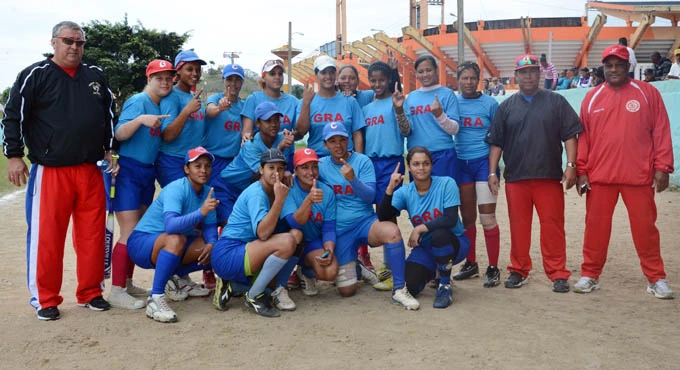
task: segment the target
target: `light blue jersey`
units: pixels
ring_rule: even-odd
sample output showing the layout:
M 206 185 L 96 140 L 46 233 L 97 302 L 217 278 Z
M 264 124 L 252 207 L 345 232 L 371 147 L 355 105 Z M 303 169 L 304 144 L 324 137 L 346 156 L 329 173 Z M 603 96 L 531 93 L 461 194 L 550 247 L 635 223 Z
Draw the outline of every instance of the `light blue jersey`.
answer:
M 228 238 L 238 240 L 247 243 L 257 239 L 257 228 L 259 224 L 269 211 L 271 207 L 269 198 L 261 183 L 257 181 L 246 188 L 238 198 L 229 217 L 227 225 L 223 229 L 220 239 Z
M 161 128 L 152 128 L 141 125 L 133 135 L 120 143 L 119 154 L 124 157 L 131 158 L 141 163 L 150 165 L 155 162 L 161 142 Z M 161 113 L 160 106 L 155 104 L 145 91 L 134 95 L 125 101 L 124 105 L 117 124 L 115 130 L 140 116 L 145 114 L 160 115 Z
M 470 160 L 489 156 L 489 145 L 485 141 L 486 135 L 495 115 L 499 105 L 496 99 L 482 93 L 480 97 L 472 99 L 463 98 L 462 95 L 457 95 L 461 119 L 459 123 L 459 131 L 455 136 L 455 141 L 458 159 L 465 160 Z
M 224 158 L 232 158 L 236 156 L 240 150 L 242 125 L 241 118 L 241 114 L 244 104 L 239 98 L 237 102 L 232 102 L 230 109 L 219 113 L 215 118 L 206 118 L 205 123 L 205 129 L 203 139 L 203 147 L 216 156 Z M 220 100 L 224 97 L 224 93 L 218 93 L 209 97 L 207 101 L 207 105 L 213 104 L 218 105 Z
M 365 202 L 355 194 L 354 190 L 350 182 L 346 180 L 340 171 L 343 164 L 334 162 L 330 156 L 322 157 L 319 164 L 319 178 L 325 183 L 330 185 L 336 197 L 337 212 L 336 217 L 336 229 L 340 232 L 353 225 L 353 223 L 367 215 L 374 214 L 373 204 Z M 372 162 L 366 155 L 359 153 L 352 153 L 347 161 L 353 168 L 356 179 L 357 178 L 365 184 L 371 183 L 375 184 L 376 181 L 374 169 Z
M 179 136 L 171 142 L 161 142 L 160 151 L 165 154 L 183 158 L 188 151 L 202 144 L 204 129 L 205 111 L 202 106 L 198 111 L 191 113 L 184 126 Z M 184 92 L 175 86 L 170 94 L 162 99 L 160 105 L 162 115 L 170 115 L 170 117 L 163 119 L 161 130 L 164 131 L 170 123 L 174 121 L 190 100 L 195 98 L 193 94 Z
M 309 136 L 307 140 L 307 147 L 314 149 L 319 157 L 327 156 L 329 153 L 324 146 L 323 135 L 323 127 L 330 122 L 342 122 L 350 135 L 349 138 L 348 150 L 353 150 L 352 133 L 359 130 L 365 126 L 364 117 L 358 102 L 354 97 L 345 97 L 341 92 L 330 98 L 325 98 L 315 94 L 310 106 L 310 123 Z
M 358 90 L 356 93 L 356 99 L 359 104 L 362 108 L 369 104 L 373 101 L 375 96 L 375 92 L 372 90 Z
M 363 108 L 366 126 L 365 131 L 365 154 L 371 158 L 380 157 L 387 157 L 402 156 L 404 152 L 404 139 L 399 130 L 395 115 L 391 95 L 390 97 L 374 101 Z
M 136 231 L 154 234 L 166 232 L 165 228 L 164 217 L 165 213 L 170 212 L 175 212 L 182 216 L 198 210 L 202 206 L 210 191 L 210 187 L 206 185 L 203 186 L 203 190 L 200 194 L 196 193 L 188 179 L 185 177 L 172 182 L 162 189 L 159 195 L 147 210 L 135 228 Z M 210 211 L 207 216 L 203 219 L 202 224 L 207 225 L 212 224 L 216 224 L 216 215 L 215 211 Z M 192 227 L 182 232 L 183 235 L 188 236 L 197 235 L 196 228 L 197 225 L 192 225 Z
M 421 89 L 413 91 L 407 95 L 404 105 L 404 109 L 411 126 L 411 132 L 407 139 L 407 145 L 409 150 L 415 146 L 422 146 L 427 148 L 432 152 L 455 148 L 453 137 L 444 131 L 431 112 L 431 106 L 434 101 L 436 94 L 445 114 L 451 119 L 460 122 L 460 116 L 457 99 L 454 93 L 451 89 L 440 86 L 436 88 L 425 90 Z
M 322 203 L 313 203 L 308 221 L 303 226 L 302 230 L 305 241 L 310 242 L 316 240 L 322 240 L 322 233 L 323 223 L 327 221 L 336 221 L 336 201 L 332 189 L 326 184 L 317 181 L 317 187 L 323 191 L 324 195 Z M 295 213 L 309 193 L 301 188 L 296 177 L 294 181 L 294 186 L 290 189 L 283 207 L 280 218 L 283 219 L 290 214 Z
M 459 190 L 455 180 L 449 177 L 441 177 L 433 176 L 430 188 L 426 194 L 420 195 L 417 190 L 414 182 L 405 185 L 395 191 L 392 200 L 392 206 L 398 210 L 407 210 L 411 222 L 414 227 L 434 220 L 444 214 L 444 210 L 449 207 L 460 206 L 460 201 Z M 465 232 L 459 217 L 457 225 L 450 230 L 456 236 L 463 236 Z M 422 241 L 428 241 L 431 237 L 431 233 L 426 233 L 422 235 Z
M 225 183 L 234 189 L 240 192 L 246 189 L 252 183 L 254 174 L 257 173 L 260 165 L 260 157 L 266 150 L 270 148 L 265 145 L 261 138 L 260 133 L 257 133 L 252 141 L 246 142 L 240 149 L 239 153 L 234 159 L 220 174 Z M 271 148 L 276 148 L 283 139 L 283 134 L 279 133 L 274 141 Z M 289 156 L 293 149 L 293 145 L 282 152 L 285 156 Z
M 279 99 L 269 97 L 262 91 L 255 91 L 246 100 L 241 114 L 253 121 L 253 133 L 257 132 L 258 128 L 255 124 L 256 119 L 254 111 L 257 106 L 264 101 L 268 101 L 274 103 L 282 114 L 280 130 L 281 133 L 285 129 L 290 131 L 296 128 L 296 125 L 299 114 L 301 102 L 294 96 L 283 92 L 282 95 Z

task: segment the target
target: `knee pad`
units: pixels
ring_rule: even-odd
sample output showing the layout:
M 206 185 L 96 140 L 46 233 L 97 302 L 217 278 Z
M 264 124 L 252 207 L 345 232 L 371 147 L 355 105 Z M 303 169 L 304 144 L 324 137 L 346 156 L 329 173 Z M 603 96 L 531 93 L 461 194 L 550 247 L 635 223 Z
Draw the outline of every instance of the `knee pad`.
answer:
M 421 264 L 413 262 L 406 262 L 405 269 L 405 284 L 410 294 L 415 297 L 421 292 L 429 281 L 434 277 L 434 273 Z
M 335 279 L 335 283 L 336 287 L 341 288 L 351 286 L 357 283 L 356 266 L 356 261 L 352 261 L 338 267 L 338 273 Z
M 493 204 L 497 203 L 497 196 L 493 195 L 489 189 L 487 182 L 476 182 L 475 187 L 477 202 L 478 205 L 485 204 Z
M 497 226 L 497 222 L 495 214 L 480 214 L 479 216 L 480 222 L 483 227 L 484 230 L 489 230 L 494 228 Z

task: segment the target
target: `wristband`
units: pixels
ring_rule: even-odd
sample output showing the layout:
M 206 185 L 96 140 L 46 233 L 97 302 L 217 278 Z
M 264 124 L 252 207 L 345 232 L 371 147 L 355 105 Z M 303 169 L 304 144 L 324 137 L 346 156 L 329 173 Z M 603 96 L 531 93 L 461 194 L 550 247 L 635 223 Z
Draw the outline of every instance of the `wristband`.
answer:
M 488 179 L 489 178 L 493 176 L 496 176 L 496 173 L 491 173 L 488 175 Z

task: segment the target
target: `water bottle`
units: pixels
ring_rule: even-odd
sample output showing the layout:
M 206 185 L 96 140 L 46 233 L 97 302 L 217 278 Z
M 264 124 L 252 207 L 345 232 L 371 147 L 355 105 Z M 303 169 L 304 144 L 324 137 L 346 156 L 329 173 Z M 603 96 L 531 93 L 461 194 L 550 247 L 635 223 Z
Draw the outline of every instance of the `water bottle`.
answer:
M 111 173 L 113 169 L 109 169 L 110 162 L 105 159 L 104 159 L 97 161 L 97 165 L 100 170 L 105 173 Z

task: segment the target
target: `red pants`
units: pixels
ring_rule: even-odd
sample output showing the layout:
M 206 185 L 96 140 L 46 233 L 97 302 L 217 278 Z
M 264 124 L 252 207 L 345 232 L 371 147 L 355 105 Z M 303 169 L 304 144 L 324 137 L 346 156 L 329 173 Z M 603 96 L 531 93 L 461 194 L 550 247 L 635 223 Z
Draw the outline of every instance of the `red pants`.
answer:
M 629 218 L 633 241 L 639 258 L 643 274 L 647 277 L 648 281 L 653 283 L 660 279 L 665 279 L 664 266 L 660 251 L 660 239 L 658 230 L 655 225 L 657 213 L 654 197 L 654 189 L 648 186 L 609 185 L 591 184 L 592 190 L 587 193 L 586 204 L 586 223 L 584 237 L 583 253 L 582 276 L 598 279 L 606 261 L 612 226 L 612 217 L 620 193 L 627 209 Z
M 76 269 L 78 285 L 76 292 L 77 303 L 85 303 L 102 294 L 104 275 L 105 196 L 102 173 L 93 163 L 61 167 L 32 166 L 27 190 L 26 211 L 28 227 L 27 240 L 27 274 L 32 306 L 38 309 L 59 305 L 63 300 L 60 294 L 63 274 L 63 263 L 66 234 L 69 224 L 69 219 L 73 218 L 72 238 L 77 260 Z
M 526 277 L 532 269 L 532 263 L 530 255 L 533 209 L 536 208 L 540 222 L 540 243 L 544 269 L 546 274 L 551 281 L 558 279 L 569 279 L 570 271 L 566 269 L 566 245 L 564 225 L 564 195 L 562 186 L 558 180 L 541 180 L 524 180 L 510 183 L 506 183 L 506 189 L 511 239 L 511 264 L 507 269 L 512 272 L 516 272 Z

